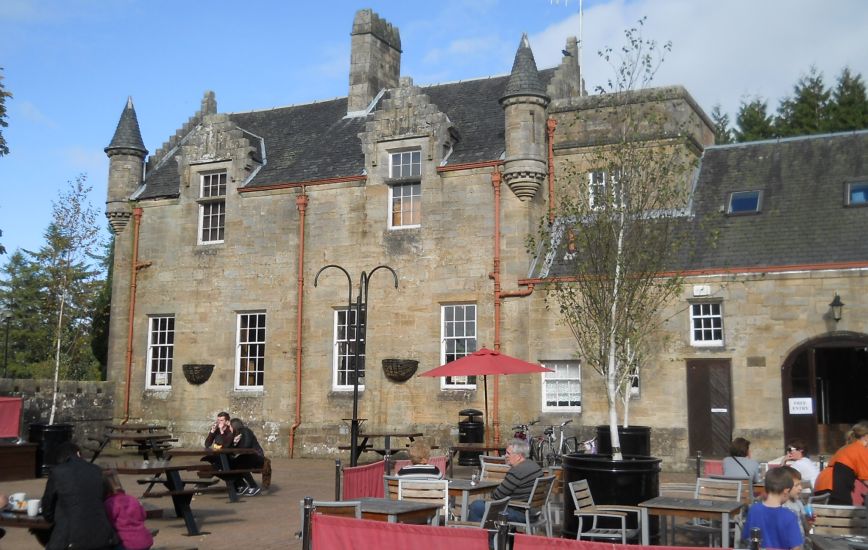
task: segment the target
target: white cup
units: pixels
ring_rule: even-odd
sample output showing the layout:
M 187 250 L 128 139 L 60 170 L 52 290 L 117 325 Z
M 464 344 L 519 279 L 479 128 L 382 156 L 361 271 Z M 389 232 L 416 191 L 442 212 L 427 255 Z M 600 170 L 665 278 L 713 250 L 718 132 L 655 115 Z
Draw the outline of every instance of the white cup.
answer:
M 27 501 L 27 515 L 31 517 L 35 517 L 39 515 L 41 502 L 40 499 L 31 499 Z
M 10 503 L 12 503 L 21 502 L 26 500 L 26 493 L 20 492 L 16 493 L 13 493 L 9 495 L 9 499 Z

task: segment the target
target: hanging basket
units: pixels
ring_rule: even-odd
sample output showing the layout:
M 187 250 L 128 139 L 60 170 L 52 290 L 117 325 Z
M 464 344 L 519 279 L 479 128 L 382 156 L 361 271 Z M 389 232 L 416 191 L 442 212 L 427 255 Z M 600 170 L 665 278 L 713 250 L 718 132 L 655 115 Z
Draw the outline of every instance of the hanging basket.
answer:
M 398 382 L 402 382 L 407 380 L 413 376 L 417 370 L 419 361 L 410 359 L 383 359 L 382 363 L 385 376 L 391 380 Z
M 214 364 L 184 364 L 182 367 L 184 375 L 189 383 L 197 385 L 204 383 L 210 378 L 214 368 Z

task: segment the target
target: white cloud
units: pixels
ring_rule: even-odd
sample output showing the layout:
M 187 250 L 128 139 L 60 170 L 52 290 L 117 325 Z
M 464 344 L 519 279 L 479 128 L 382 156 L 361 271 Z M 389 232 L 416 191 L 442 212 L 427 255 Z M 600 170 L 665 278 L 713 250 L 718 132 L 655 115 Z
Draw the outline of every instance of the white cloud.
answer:
M 58 125 L 50 118 L 44 114 L 30 101 L 23 100 L 12 102 L 10 110 L 13 116 L 17 115 L 25 120 L 37 125 L 54 128 Z
M 107 174 L 108 160 L 104 152 L 98 149 L 92 149 L 80 146 L 71 146 L 63 149 L 59 152 L 76 174 L 83 172 L 88 174 L 89 181 L 93 184 L 95 177 L 99 179 L 102 174 Z

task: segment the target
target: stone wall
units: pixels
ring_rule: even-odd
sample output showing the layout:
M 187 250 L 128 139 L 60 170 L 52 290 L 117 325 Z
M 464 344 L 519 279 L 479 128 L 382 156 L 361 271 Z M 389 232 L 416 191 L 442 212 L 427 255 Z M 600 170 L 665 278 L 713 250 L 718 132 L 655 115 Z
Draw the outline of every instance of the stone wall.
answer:
M 113 382 L 89 381 L 61 381 L 58 396 L 55 423 L 68 423 L 73 425 L 75 441 L 83 443 L 89 437 L 97 437 L 102 434 L 104 425 L 113 422 Z M 11 397 L 23 397 L 22 424 L 21 436 L 27 439 L 30 423 L 48 423 L 52 401 L 53 380 L 13 379 L 0 379 L 0 396 Z

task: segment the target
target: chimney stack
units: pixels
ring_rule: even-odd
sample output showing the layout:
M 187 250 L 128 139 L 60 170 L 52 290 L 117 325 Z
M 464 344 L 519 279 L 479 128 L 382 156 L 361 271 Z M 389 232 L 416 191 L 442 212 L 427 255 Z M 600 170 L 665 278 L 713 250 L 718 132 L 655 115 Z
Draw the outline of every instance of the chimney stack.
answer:
M 348 113 L 364 111 L 381 89 L 397 87 L 399 82 L 401 48 L 399 30 L 380 17 L 369 8 L 357 12 L 354 19 L 351 35 L 351 53 L 350 84 L 348 100 Z

